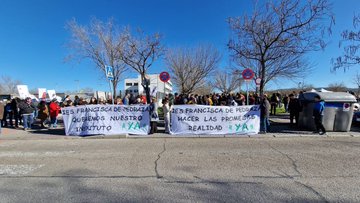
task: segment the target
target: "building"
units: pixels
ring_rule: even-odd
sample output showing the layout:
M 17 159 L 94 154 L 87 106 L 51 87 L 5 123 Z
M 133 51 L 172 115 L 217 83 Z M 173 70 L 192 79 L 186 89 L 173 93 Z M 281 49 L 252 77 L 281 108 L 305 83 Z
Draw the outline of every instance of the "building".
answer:
M 150 93 L 152 96 L 156 96 L 158 100 L 163 98 L 166 94 L 172 93 L 173 87 L 173 86 L 170 80 L 164 84 L 165 83 L 161 81 L 159 77 L 159 74 L 149 74 L 147 76 L 150 82 Z M 124 88 L 125 94 L 129 93 L 134 95 L 136 96 L 140 94 L 145 94 L 145 91 L 142 85 L 141 77 L 139 74 L 137 78 L 133 78 L 125 79 L 124 84 Z

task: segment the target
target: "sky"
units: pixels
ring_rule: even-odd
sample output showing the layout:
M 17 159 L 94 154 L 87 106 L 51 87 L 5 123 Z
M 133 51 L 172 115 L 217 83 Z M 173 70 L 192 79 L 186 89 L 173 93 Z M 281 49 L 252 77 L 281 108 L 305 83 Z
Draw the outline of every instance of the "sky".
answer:
M 201 44 L 213 44 L 221 53 L 223 57 L 220 66 L 225 67 L 230 64 L 229 52 L 226 46 L 230 36 L 230 32 L 226 19 L 230 17 L 239 16 L 245 13 L 251 13 L 253 0 L 115 0 L 63 0 L 59 1 L 39 0 L 0 0 L 0 76 L 8 76 L 21 81 L 31 89 L 41 88 L 54 89 L 58 92 L 71 91 L 87 88 L 98 90 L 109 91 L 109 86 L 103 75 L 91 61 L 85 59 L 80 62 L 64 62 L 64 58 L 71 53 L 65 46 L 70 39 L 70 34 L 65 28 L 65 23 L 74 18 L 81 24 L 88 25 L 92 16 L 104 21 L 113 17 L 119 26 L 129 26 L 133 28 L 140 28 L 149 34 L 157 32 L 163 34 L 163 42 L 166 47 L 191 47 Z M 331 83 L 343 83 L 349 87 L 354 87 L 353 78 L 360 66 L 354 66 L 346 70 L 331 71 L 331 58 L 339 56 L 342 52 L 338 45 L 342 30 L 352 28 L 352 18 L 355 13 L 360 13 L 360 0 L 332 0 L 336 23 L 333 28 L 333 34 L 327 39 L 328 43 L 326 50 L 306 55 L 310 62 L 314 64 L 314 70 L 304 79 L 297 79 L 289 80 L 281 79 L 268 85 L 267 89 L 288 88 L 298 87 L 299 81 L 319 87 L 325 87 Z M 149 73 L 159 73 L 167 70 L 165 62 L 161 59 L 150 69 Z M 123 75 L 123 78 L 134 77 L 135 73 L 131 71 Z M 119 89 L 123 89 L 123 81 L 119 84 Z

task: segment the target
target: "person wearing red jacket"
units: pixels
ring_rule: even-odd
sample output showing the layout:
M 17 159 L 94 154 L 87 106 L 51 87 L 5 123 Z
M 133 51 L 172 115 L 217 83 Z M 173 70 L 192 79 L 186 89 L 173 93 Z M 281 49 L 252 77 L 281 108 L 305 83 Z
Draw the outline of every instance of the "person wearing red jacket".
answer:
M 58 103 L 56 99 L 53 99 L 49 106 L 50 116 L 50 128 L 56 128 L 57 126 L 57 117 L 59 113 L 60 109 L 60 105 L 59 107 Z

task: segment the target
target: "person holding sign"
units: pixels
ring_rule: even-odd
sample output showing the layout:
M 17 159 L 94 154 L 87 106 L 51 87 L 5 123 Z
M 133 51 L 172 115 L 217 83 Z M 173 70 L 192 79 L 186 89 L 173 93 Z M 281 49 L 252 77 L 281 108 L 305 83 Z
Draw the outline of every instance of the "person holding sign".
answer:
M 170 112 L 171 110 L 169 106 L 169 102 L 168 98 L 164 98 L 162 102 L 163 106 L 162 105 L 164 115 L 165 127 L 165 133 L 170 133 Z

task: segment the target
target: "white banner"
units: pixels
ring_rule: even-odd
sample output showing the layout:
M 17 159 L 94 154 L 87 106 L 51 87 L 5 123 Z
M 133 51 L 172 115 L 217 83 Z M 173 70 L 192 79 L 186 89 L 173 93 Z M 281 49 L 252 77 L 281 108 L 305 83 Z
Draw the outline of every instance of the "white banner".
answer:
M 46 99 L 46 88 L 38 88 L 38 98 L 44 100 Z
M 105 92 L 101 91 L 97 91 L 97 99 L 100 100 L 100 98 L 103 98 L 103 100 L 106 100 L 106 97 Z
M 29 97 L 30 94 L 28 90 L 28 86 L 26 85 L 17 85 L 17 89 L 19 94 L 20 99 L 26 99 L 24 98 Z
M 174 105 L 171 111 L 171 134 L 176 135 L 226 135 L 233 135 L 235 136 L 257 134 L 260 129 L 260 109 L 258 105 L 248 106 L 214 106 L 192 105 Z
M 51 100 L 55 98 L 56 100 L 56 94 L 55 90 L 47 90 L 48 96 L 49 94 L 49 99 Z
M 148 105 L 136 105 L 132 106 L 114 105 L 85 105 L 83 106 L 61 108 L 64 122 L 66 135 L 89 135 L 100 134 L 107 135 L 124 134 L 147 135 L 150 129 L 149 109 Z

